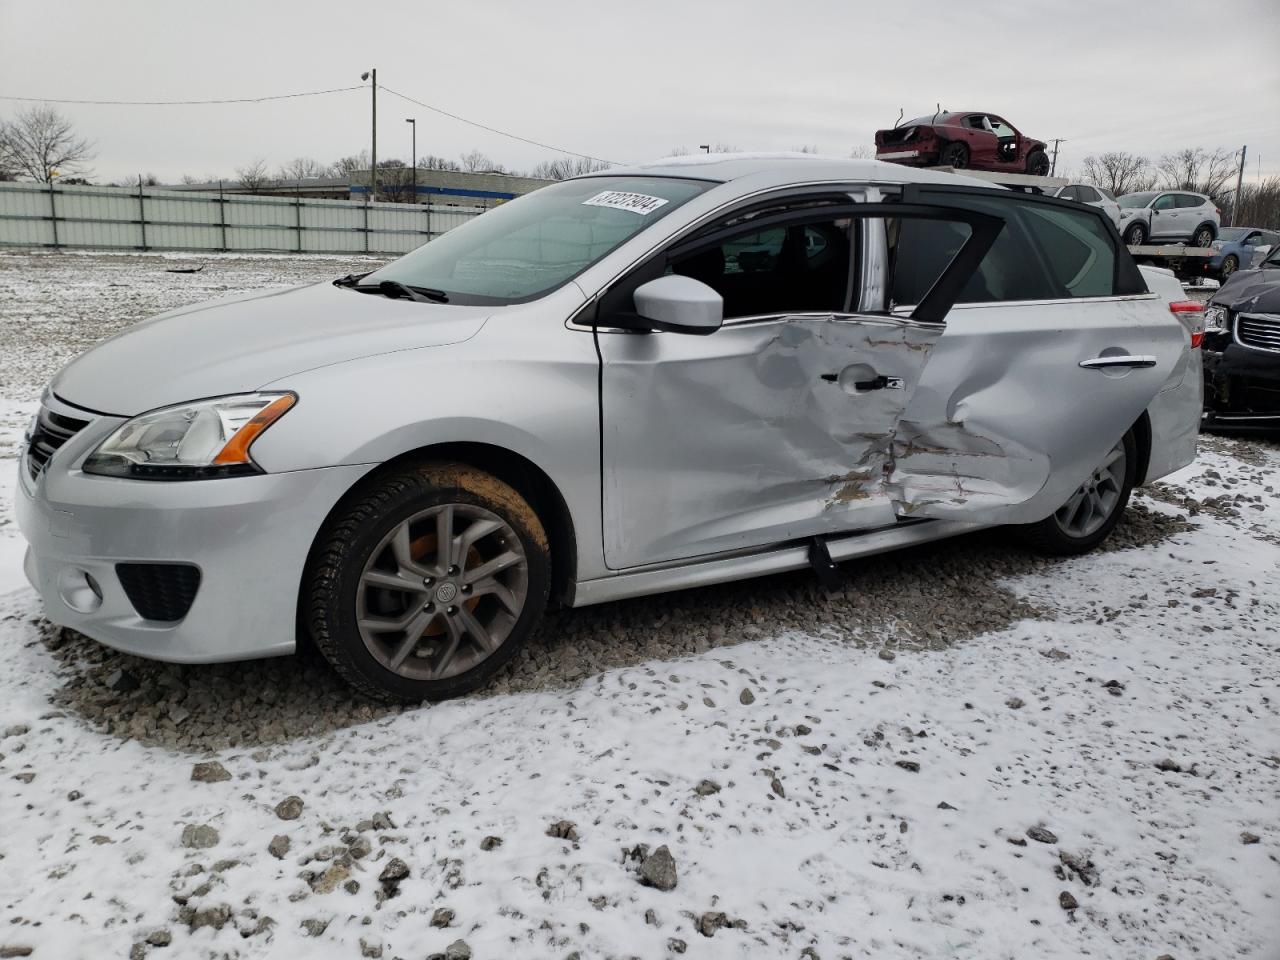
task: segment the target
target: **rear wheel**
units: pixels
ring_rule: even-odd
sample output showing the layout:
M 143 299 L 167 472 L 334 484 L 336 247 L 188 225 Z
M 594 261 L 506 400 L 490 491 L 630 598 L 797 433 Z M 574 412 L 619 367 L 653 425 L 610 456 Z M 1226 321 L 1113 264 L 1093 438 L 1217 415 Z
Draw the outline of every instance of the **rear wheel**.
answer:
M 1049 159 L 1044 151 L 1039 149 L 1034 149 L 1028 155 L 1026 161 L 1026 173 L 1037 176 L 1048 176 L 1050 168 L 1050 163 Z
M 964 169 L 968 167 L 969 161 L 969 150 L 965 144 L 958 142 L 951 142 L 941 151 L 939 162 L 941 166 L 947 166 L 957 169 Z
M 323 530 L 304 579 L 304 616 L 318 648 L 341 676 L 362 692 L 380 699 L 414 702 L 452 697 L 477 689 L 516 654 L 541 617 L 549 591 L 550 563 L 547 537 L 537 514 L 512 487 L 474 467 L 458 464 L 428 464 L 379 477 Z
M 1123 237 L 1124 243 L 1128 246 L 1140 246 L 1144 244 L 1147 238 L 1147 230 L 1145 225 L 1141 223 L 1132 223 L 1124 232 Z
M 1208 224 L 1202 224 L 1193 235 L 1192 246 L 1198 248 L 1206 248 L 1212 243 L 1215 238 L 1215 232 L 1212 226 Z
M 1232 254 L 1225 257 L 1220 269 L 1221 279 L 1225 281 L 1229 277 L 1236 272 L 1239 267 L 1239 262 L 1237 256 Z
M 1053 515 L 1038 523 L 1019 528 L 1024 541 L 1039 551 L 1056 555 L 1078 555 L 1092 550 L 1107 537 L 1118 523 L 1126 507 L 1136 479 L 1138 452 L 1133 432 L 1129 431 L 1108 453 L 1101 463 L 1069 499 Z

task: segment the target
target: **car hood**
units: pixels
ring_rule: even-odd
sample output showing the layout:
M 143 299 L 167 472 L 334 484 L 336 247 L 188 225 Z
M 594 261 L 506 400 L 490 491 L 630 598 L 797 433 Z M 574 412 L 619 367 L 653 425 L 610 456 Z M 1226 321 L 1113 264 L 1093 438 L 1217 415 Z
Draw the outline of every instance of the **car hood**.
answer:
M 158 407 L 206 397 L 252 391 L 288 375 L 323 366 L 389 352 L 461 342 L 475 336 L 494 308 L 421 303 L 361 293 L 326 282 L 301 287 L 257 292 L 182 307 L 138 324 L 107 340 L 62 368 L 50 387 L 62 400 L 101 413 L 130 417 Z
M 1245 310 L 1268 313 L 1280 313 L 1280 270 L 1241 270 L 1232 276 L 1211 299 L 1212 304 L 1225 306 L 1233 311 Z

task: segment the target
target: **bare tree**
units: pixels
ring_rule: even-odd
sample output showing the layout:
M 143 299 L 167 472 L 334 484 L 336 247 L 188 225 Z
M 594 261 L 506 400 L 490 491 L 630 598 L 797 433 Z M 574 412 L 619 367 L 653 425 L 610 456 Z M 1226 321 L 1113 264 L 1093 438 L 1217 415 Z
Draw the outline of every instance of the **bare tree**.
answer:
M 1187 148 L 1172 154 L 1163 155 L 1156 165 L 1164 188 L 1190 191 L 1204 194 L 1215 200 L 1220 200 L 1230 182 L 1233 186 L 1236 170 L 1235 154 L 1230 150 L 1220 149 L 1209 152 L 1202 148 Z
M 499 173 L 506 172 L 504 168 L 482 152 L 478 150 L 473 150 L 461 155 L 460 160 L 462 169 L 468 172 L 495 172 Z
M 330 165 L 334 176 L 349 179 L 353 179 L 358 172 L 368 171 L 370 167 L 370 160 L 368 151 L 361 151 L 360 153 L 341 158 Z
M 18 112 L 15 119 L 0 123 L 0 167 L 39 182 L 48 183 L 58 176 L 71 173 L 86 174 L 84 164 L 94 156 L 91 143 L 75 134 L 70 122 L 52 106 L 41 104 Z
M 790 151 L 805 154 L 818 154 L 818 149 L 816 145 L 807 144 L 792 147 Z
M 330 176 L 330 167 L 312 158 L 304 157 L 298 157 L 283 165 L 280 169 L 278 175 L 279 179 L 297 180 Z
M 1230 190 L 1219 202 L 1223 209 L 1224 222 L 1228 222 L 1234 226 L 1245 226 L 1264 229 L 1280 230 L 1280 176 L 1271 176 L 1260 182 L 1242 184 L 1238 216 L 1235 208 L 1234 190 Z
M 426 170 L 455 171 L 461 170 L 461 166 L 457 161 L 429 154 L 418 159 L 418 168 Z
M 849 153 L 849 157 L 853 159 L 875 159 L 875 148 L 863 145 L 859 145 L 852 148 Z
M 264 158 L 257 158 L 247 165 L 236 168 L 235 173 L 240 185 L 251 194 L 258 194 L 273 182 L 273 178 L 269 175 L 267 163 Z
M 1105 188 L 1117 196 L 1151 189 L 1156 183 L 1156 174 L 1146 157 L 1121 151 L 1117 151 L 1084 158 L 1082 179 L 1088 183 Z
M 562 180 L 606 169 L 611 165 L 587 158 L 562 157 L 554 160 L 543 161 L 533 168 L 531 174 L 532 178 L 555 180 Z

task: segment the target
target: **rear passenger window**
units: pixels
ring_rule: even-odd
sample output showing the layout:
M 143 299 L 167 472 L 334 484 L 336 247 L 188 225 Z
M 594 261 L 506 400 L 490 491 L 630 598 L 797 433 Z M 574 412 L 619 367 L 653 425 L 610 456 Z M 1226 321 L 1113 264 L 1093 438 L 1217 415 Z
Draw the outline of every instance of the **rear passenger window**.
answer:
M 1111 237 L 1097 217 L 1056 208 L 1034 206 L 1027 204 L 1022 211 L 1029 230 L 1039 243 L 1054 278 L 1071 297 L 1109 296 L 1113 294 L 1116 263 L 1116 254 Z
M 957 302 L 990 302 L 1056 299 L 1064 295 L 1033 250 L 1030 240 L 1011 202 L 966 198 L 966 205 L 1007 218 L 1006 223 L 979 268 L 968 281 Z M 890 240 L 893 267 L 892 298 L 895 305 L 917 305 L 969 237 L 969 227 L 959 222 L 927 220 L 902 220 L 890 224 Z
M 1200 198 L 1195 196 L 1182 194 L 1177 196 L 1177 208 L 1195 208 L 1201 206 L 1202 202 Z
M 1001 216 L 1006 224 L 957 302 L 1008 302 L 1108 296 L 1145 292 L 1145 286 L 1132 260 L 1124 264 L 1108 226 L 1092 207 L 1073 208 L 1015 197 L 992 199 L 969 195 L 962 198 L 965 207 Z M 968 226 L 955 222 L 924 220 L 889 221 L 889 241 L 892 254 L 892 300 L 894 306 L 918 305 L 969 236 Z M 936 201 L 947 203 L 947 194 L 939 190 Z

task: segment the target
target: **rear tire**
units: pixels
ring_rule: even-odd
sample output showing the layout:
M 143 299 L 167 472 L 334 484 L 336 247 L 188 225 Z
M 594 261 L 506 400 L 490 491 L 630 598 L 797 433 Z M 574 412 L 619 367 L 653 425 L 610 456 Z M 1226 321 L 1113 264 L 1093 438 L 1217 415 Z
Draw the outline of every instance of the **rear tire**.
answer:
M 939 164 L 957 169 L 966 169 L 969 164 L 969 150 L 965 144 L 958 142 L 951 142 L 942 150 L 939 159 Z
M 1036 149 L 1030 152 L 1026 159 L 1026 172 L 1031 175 L 1038 176 L 1048 176 L 1050 168 L 1050 162 L 1044 150 Z
M 408 702 L 446 699 L 476 690 L 513 658 L 539 622 L 546 604 L 550 581 L 550 551 L 544 527 L 534 510 L 514 488 L 475 467 L 454 463 L 426 463 L 375 477 L 332 517 L 318 537 L 303 580 L 303 616 L 315 644 L 337 673 L 360 692 L 381 700 Z
M 1137 480 L 1138 448 L 1134 434 L 1131 429 L 1109 452 L 1103 462 L 1062 507 L 1045 520 L 1017 528 L 1022 540 L 1039 553 L 1061 556 L 1075 556 L 1091 551 L 1104 541 L 1121 519 Z
M 1194 233 L 1192 239 L 1191 247 L 1200 248 L 1208 247 L 1215 240 L 1216 233 L 1213 227 L 1209 224 L 1202 224 Z
M 1147 230 L 1145 225 L 1141 223 L 1132 223 L 1124 232 L 1123 239 L 1126 246 L 1140 246 L 1144 244 L 1147 238 Z

